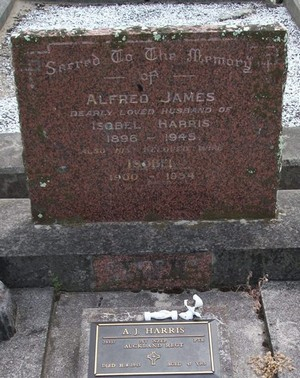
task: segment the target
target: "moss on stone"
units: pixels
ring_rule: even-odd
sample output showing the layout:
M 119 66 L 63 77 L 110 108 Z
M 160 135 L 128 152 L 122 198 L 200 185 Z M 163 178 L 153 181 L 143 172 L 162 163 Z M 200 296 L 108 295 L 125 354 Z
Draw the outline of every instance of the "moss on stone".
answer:
M 42 125 L 38 125 L 36 129 L 38 135 L 42 142 L 45 143 L 47 139 L 47 133 Z
M 122 30 L 118 31 L 115 31 L 112 35 L 111 47 L 114 48 L 120 48 L 124 47 L 128 39 L 128 31 L 126 30 Z
M 256 168 L 252 167 L 248 167 L 246 171 L 249 176 L 251 176 L 255 175 L 257 171 Z
M 255 97 L 257 100 L 264 99 L 271 99 L 272 97 L 272 93 L 266 90 L 259 92 L 255 95 Z
M 77 29 L 73 29 L 71 32 L 72 35 L 77 36 L 81 36 L 86 34 L 87 32 L 87 30 L 86 29 L 76 28 Z
M 149 222 L 158 222 L 162 220 L 161 218 L 162 217 L 157 214 L 158 213 L 153 212 L 149 212 L 144 218 L 144 221 Z
M 255 41 L 262 41 L 276 43 L 286 43 L 287 39 L 287 34 L 285 30 L 273 30 L 268 27 L 260 26 L 262 27 L 252 26 L 235 26 L 231 27 L 225 27 L 220 30 L 220 37 L 223 38 L 233 37 L 234 38 L 246 38 Z

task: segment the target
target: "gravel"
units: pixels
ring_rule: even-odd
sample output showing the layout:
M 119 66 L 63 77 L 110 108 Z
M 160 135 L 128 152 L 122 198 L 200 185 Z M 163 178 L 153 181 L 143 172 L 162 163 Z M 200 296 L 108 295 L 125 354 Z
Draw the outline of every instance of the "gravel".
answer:
M 94 6 L 37 4 L 31 9 L 20 14 L 14 26 L 4 35 L 0 48 L 0 79 L 2 79 L 3 85 L 0 90 L 0 133 L 19 132 L 19 126 L 17 106 L 10 57 L 9 41 L 12 32 L 63 29 L 69 30 L 76 29 L 92 29 L 105 28 L 122 29 L 135 26 L 148 27 L 161 27 L 170 25 L 181 26 L 212 24 L 233 25 L 239 25 L 243 26 L 253 24 L 265 25 L 279 22 L 287 28 L 289 34 L 288 49 L 288 76 L 284 95 L 283 116 L 283 127 L 295 127 L 300 126 L 300 96 L 299 92 L 300 84 L 300 30 L 292 20 L 290 15 L 284 6 L 268 7 L 264 1 L 248 1 L 244 3 L 231 1 L 223 4 L 144 4 Z

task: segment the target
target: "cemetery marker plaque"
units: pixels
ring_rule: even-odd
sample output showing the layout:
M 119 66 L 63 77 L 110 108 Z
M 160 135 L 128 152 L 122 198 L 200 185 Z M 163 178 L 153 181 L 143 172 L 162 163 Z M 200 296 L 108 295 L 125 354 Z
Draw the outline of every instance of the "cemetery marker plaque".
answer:
M 202 377 L 220 377 L 220 371 L 218 349 L 217 332 L 215 322 L 208 320 L 200 320 L 202 321 L 186 322 L 116 323 L 92 323 L 91 328 L 91 336 L 89 378 L 100 377 L 143 376 L 150 376 L 160 377 L 164 376 L 173 377 L 196 375 Z
M 191 27 L 117 31 L 107 30 L 89 31 L 24 33 L 12 38 L 15 73 L 19 104 L 25 168 L 27 173 L 33 217 L 37 222 L 71 221 L 138 221 L 192 219 L 245 218 L 274 218 L 276 211 L 276 194 L 279 176 L 282 97 L 286 71 L 286 31 L 279 25 L 244 27 Z

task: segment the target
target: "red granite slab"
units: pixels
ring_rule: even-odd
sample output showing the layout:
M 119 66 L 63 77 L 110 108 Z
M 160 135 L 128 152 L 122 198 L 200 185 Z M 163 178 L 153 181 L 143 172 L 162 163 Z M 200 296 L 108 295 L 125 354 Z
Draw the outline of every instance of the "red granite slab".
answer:
M 132 221 L 274 217 L 276 212 L 276 196 L 279 172 L 282 97 L 286 74 L 286 32 L 278 25 L 264 27 L 227 28 L 223 27 L 199 27 L 156 30 L 133 29 L 124 31 L 101 30 L 89 32 L 80 31 L 24 33 L 12 38 L 14 66 L 20 112 L 25 166 L 28 178 L 33 218 L 37 222 L 70 221 Z

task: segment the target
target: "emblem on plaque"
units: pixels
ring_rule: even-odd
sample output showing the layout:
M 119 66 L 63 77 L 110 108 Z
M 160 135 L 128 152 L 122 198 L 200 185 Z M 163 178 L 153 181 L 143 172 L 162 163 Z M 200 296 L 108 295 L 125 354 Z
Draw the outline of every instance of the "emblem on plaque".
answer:
M 149 354 L 148 353 L 147 358 L 151 361 L 151 365 L 154 366 L 156 365 L 156 362 L 159 358 L 160 360 L 160 355 L 158 353 L 154 352 L 153 352 Z

